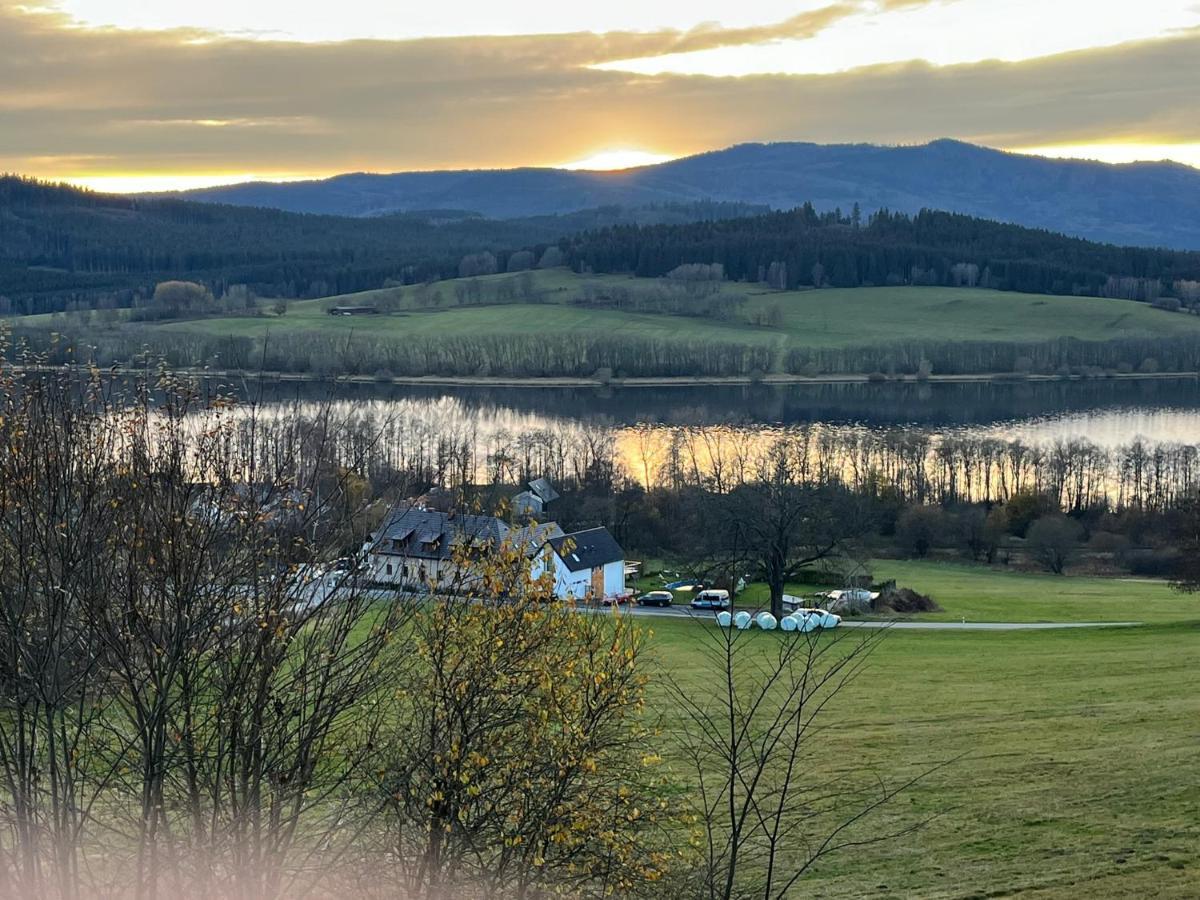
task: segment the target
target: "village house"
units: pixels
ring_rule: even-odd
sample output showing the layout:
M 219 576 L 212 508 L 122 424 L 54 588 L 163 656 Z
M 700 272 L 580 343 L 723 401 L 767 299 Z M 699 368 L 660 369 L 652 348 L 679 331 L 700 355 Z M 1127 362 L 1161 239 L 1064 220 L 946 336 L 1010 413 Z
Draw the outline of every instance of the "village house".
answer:
M 554 522 L 515 528 L 496 516 L 441 512 L 413 505 L 393 510 L 365 546 L 370 581 L 399 588 L 450 587 L 461 584 L 457 550 L 464 545 L 482 552 L 506 544 L 522 548 L 534 578 L 549 572 L 554 578 L 554 594 L 561 599 L 599 599 L 619 595 L 625 592 L 625 567 L 623 551 L 603 526 L 568 535 Z
M 626 569 L 623 551 L 606 528 L 599 527 L 570 534 L 560 534 L 549 538 L 533 563 L 535 577 L 549 570 L 555 578 L 555 594 L 561 598 L 589 599 L 614 598 L 624 594 Z

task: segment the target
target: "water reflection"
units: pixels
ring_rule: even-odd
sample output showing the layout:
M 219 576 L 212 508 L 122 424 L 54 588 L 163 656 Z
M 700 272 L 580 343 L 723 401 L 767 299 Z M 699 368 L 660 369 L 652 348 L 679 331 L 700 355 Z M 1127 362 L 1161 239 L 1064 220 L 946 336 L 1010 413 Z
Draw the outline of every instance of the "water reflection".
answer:
M 601 425 L 717 425 L 774 426 L 804 424 L 868 427 L 910 426 L 937 432 L 957 431 L 1040 443 L 1077 437 L 1112 447 L 1140 436 L 1153 441 L 1200 443 L 1200 380 L 1193 378 L 982 383 L 755 385 L 650 388 L 510 387 L 466 387 L 293 383 L 262 384 L 247 382 L 219 386 L 268 403 L 336 399 L 365 409 L 430 410 L 438 421 L 459 415 L 494 427 L 511 429 L 538 428 L 550 422 Z
M 380 460 L 400 470 L 427 472 L 434 482 L 459 477 L 493 481 L 524 472 L 577 480 L 594 465 L 612 466 L 646 485 L 740 482 L 781 436 L 802 449 L 805 465 L 855 484 L 880 476 L 915 497 L 993 499 L 1027 487 L 1058 493 L 1071 503 L 1106 495 L 1120 502 L 1161 503 L 1195 484 L 1200 428 L 1200 384 L 1194 378 L 1144 381 L 776 386 L 597 390 L 578 388 L 445 388 L 365 385 L 242 385 L 240 391 L 273 418 L 306 417 L 324 408 L 356 430 L 377 434 Z

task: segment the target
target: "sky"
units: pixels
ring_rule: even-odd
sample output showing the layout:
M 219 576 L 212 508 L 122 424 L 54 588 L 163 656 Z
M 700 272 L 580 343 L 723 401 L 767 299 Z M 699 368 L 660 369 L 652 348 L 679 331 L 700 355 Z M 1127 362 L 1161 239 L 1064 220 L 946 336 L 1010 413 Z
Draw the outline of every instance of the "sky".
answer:
M 1167 158 L 1200 168 L 1200 0 L 740 0 L 607 0 L 603 3 L 443 1 L 422 5 L 374 0 L 207 0 L 203 3 L 135 0 L 0 0 L 0 169 L 112 190 L 172 189 L 261 178 L 279 180 L 323 177 L 342 172 L 545 166 L 608 168 L 651 163 L 748 141 L 918 143 L 947 136 L 1009 150 L 1119 162 Z

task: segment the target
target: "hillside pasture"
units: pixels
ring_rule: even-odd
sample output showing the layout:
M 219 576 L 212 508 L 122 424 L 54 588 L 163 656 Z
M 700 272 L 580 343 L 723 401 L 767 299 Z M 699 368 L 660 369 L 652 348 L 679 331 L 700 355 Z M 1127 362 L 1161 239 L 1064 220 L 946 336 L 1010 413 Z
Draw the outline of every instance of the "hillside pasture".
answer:
M 739 319 L 725 322 L 697 317 L 641 314 L 574 306 L 586 284 L 637 291 L 651 290 L 660 280 L 608 275 L 580 275 L 564 270 L 532 272 L 534 301 L 462 307 L 455 302 L 454 281 L 432 285 L 444 298 L 437 308 L 421 308 L 419 287 L 393 288 L 292 303 L 286 316 L 237 323 L 227 318 L 167 326 L 251 334 L 277 328 L 362 330 L 362 319 L 323 315 L 331 305 L 377 305 L 391 310 L 386 327 L 413 334 L 493 332 L 497 329 L 522 334 L 535 327 L 542 333 L 579 330 L 612 329 L 633 334 L 673 334 L 689 337 L 775 342 L 790 347 L 844 348 L 907 341 L 1033 341 L 1066 338 L 1095 342 L 1128 337 L 1170 337 L 1183 333 L 1200 334 L 1200 319 L 1156 309 L 1147 304 L 1107 298 L 1050 296 L 965 288 L 907 286 L 772 292 L 761 285 L 724 283 L 721 291 L 745 299 Z M 745 320 L 776 305 L 783 315 L 779 327 L 754 325 Z M 485 291 L 504 281 L 516 281 L 520 275 L 480 276 Z
M 1037 295 L 951 287 L 898 287 L 773 291 L 759 284 L 715 283 L 697 286 L 661 279 L 582 275 L 558 269 L 461 279 L 287 303 L 264 300 L 252 314 L 138 322 L 121 313 L 100 320 L 66 315 L 24 317 L 17 322 L 18 334 L 44 340 L 54 330 L 74 339 L 78 347 L 97 346 L 95 356 L 103 365 L 121 361 L 146 348 L 180 366 L 236 367 L 316 374 L 427 376 L 590 377 L 601 370 L 614 377 L 729 377 L 859 375 L 881 372 L 969 375 L 1021 372 L 1191 371 L 1200 350 L 1200 318 L 1125 300 Z M 375 316 L 330 316 L 330 307 L 343 306 L 376 306 Z M 683 314 L 694 308 L 707 315 Z

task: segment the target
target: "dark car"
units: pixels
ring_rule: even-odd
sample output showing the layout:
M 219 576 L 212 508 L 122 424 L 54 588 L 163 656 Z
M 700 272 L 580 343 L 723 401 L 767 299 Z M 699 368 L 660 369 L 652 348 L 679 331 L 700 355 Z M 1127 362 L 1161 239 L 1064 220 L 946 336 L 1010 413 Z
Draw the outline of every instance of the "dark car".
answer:
M 674 599 L 672 593 L 666 590 L 654 590 L 642 595 L 638 597 L 637 603 L 642 606 L 649 606 L 666 607 L 671 605 Z

